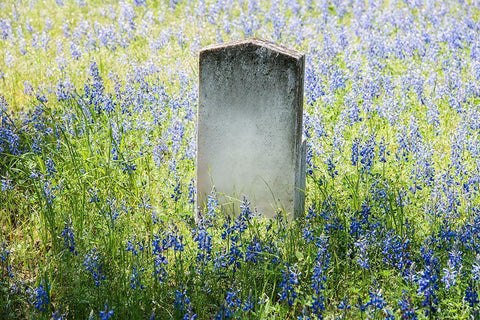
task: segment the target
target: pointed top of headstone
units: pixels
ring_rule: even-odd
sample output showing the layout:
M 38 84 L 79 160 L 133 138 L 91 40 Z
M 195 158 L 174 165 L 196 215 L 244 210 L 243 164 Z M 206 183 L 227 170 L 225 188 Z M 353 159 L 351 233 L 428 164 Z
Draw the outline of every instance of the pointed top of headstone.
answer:
M 270 50 L 293 58 L 297 60 L 303 58 L 304 54 L 300 52 L 272 42 L 257 38 L 248 38 L 250 39 L 239 40 L 225 43 L 221 43 L 208 46 L 202 49 L 200 53 L 216 51 L 233 48 L 234 47 L 249 45 L 265 48 Z

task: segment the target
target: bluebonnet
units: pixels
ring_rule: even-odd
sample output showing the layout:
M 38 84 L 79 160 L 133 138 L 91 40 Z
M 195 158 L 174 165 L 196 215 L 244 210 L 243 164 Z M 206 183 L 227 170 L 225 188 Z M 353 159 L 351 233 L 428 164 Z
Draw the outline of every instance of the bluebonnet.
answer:
M 338 171 L 337 171 L 335 162 L 332 155 L 330 156 L 329 156 L 325 162 L 325 163 L 327 166 L 327 171 L 330 177 L 333 178 L 338 175 Z
M 123 173 L 133 174 L 132 173 L 137 170 L 137 165 L 134 163 L 132 163 L 132 160 L 128 160 L 126 161 L 121 161 L 121 168 Z
M 0 245 L 0 265 L 5 273 L 0 273 L 3 276 L 9 276 L 7 277 L 12 278 L 14 277 L 14 273 L 12 271 L 12 266 L 9 262 L 10 251 L 8 250 L 7 245 L 6 243 L 2 242 Z
M 307 175 L 313 175 L 314 169 L 318 168 L 317 167 L 313 162 L 313 149 L 312 145 L 308 142 L 307 143 L 306 162 L 307 171 Z
M 324 90 L 324 86 L 322 82 L 319 78 L 318 72 L 312 67 L 315 64 L 307 64 L 305 72 L 305 94 L 307 99 L 306 103 L 312 106 L 316 103 L 319 98 L 325 94 Z
M 158 235 L 154 235 L 154 237 L 152 240 L 152 255 L 154 255 L 154 268 L 153 275 L 160 283 L 164 282 L 167 276 L 167 271 L 165 267 L 168 263 L 167 257 L 163 254 L 165 249 L 163 243 Z
M 469 304 L 469 306 L 473 308 L 474 307 L 479 303 L 478 294 L 476 288 L 475 282 L 474 281 L 470 281 L 468 287 L 466 288 L 464 300 Z
M 471 269 L 472 276 L 472 280 L 477 281 L 479 281 L 480 279 L 480 255 L 477 254 L 476 259 L 472 265 L 472 271 Z
M 100 202 L 100 200 L 98 196 L 98 193 L 99 189 L 95 188 L 89 188 L 88 191 L 90 198 L 89 197 L 89 202 L 92 203 Z
M 333 231 L 338 230 L 344 230 L 344 226 L 342 222 L 337 213 L 337 206 L 334 199 L 332 197 L 328 197 L 322 204 L 319 211 L 315 213 L 313 211 L 312 213 L 322 218 L 324 223 L 324 230 L 326 234 L 328 234 Z
M 384 309 L 385 316 L 385 320 L 394 320 L 396 319 L 394 314 L 393 314 L 391 310 L 387 309 Z
M 143 272 L 145 269 L 142 267 L 139 268 L 137 265 L 133 265 L 132 268 L 132 274 L 130 278 L 130 288 L 133 289 L 138 289 L 136 288 L 144 289 L 144 286 L 141 281 L 141 277 L 139 272 Z
M 194 204 L 195 202 L 196 191 L 195 182 L 193 178 L 192 178 L 189 183 L 188 188 L 188 195 L 189 203 Z
M 54 192 L 56 189 L 56 187 L 52 187 L 51 185 L 51 181 L 52 180 L 48 179 L 43 182 L 43 195 L 45 198 L 48 204 L 51 205 L 53 204 L 53 200 L 57 197 L 56 196 Z
M 462 253 L 456 247 L 449 252 L 449 259 L 447 265 L 448 267 L 443 269 L 444 275 L 442 278 L 442 282 L 445 284 L 445 288 L 448 290 L 453 286 L 455 286 L 457 278 L 461 272 L 462 266 Z
M 197 316 L 194 312 L 192 304 L 190 299 L 187 294 L 186 290 L 181 286 L 180 290 L 175 290 L 175 300 L 174 304 L 176 309 L 183 313 L 184 313 L 183 319 L 186 320 L 193 320 L 197 318 Z
M 456 282 L 457 275 L 457 271 L 452 269 L 450 265 L 449 264 L 448 268 L 444 268 L 443 271 L 444 274 L 441 280 L 445 285 L 445 287 L 448 291 L 452 286 L 455 286 Z
M 346 313 L 351 309 L 351 305 L 349 304 L 349 300 L 345 295 L 342 300 L 340 302 L 337 307 L 340 310 L 342 310 L 342 318 L 345 319 Z
M 410 240 L 408 237 L 402 238 L 394 233 L 393 231 L 388 231 L 382 241 L 382 246 L 383 262 L 392 266 L 404 274 L 408 268 L 412 265 L 412 259 L 411 261 L 409 246 L 410 248 Z
M 357 217 L 353 216 L 351 217 L 350 218 L 350 226 L 349 231 L 350 235 L 358 237 L 359 235 L 364 233 L 361 221 Z
M 439 277 L 439 263 L 438 258 L 435 257 L 432 249 L 428 249 L 424 247 L 421 248 L 422 255 L 424 262 L 424 268 L 417 277 L 416 281 L 418 285 L 418 295 L 423 296 L 424 300 L 422 302 L 424 309 L 425 315 L 429 316 L 428 315 L 436 313 L 439 300 L 436 295 L 436 291 L 438 291 L 439 287 L 438 283 Z
M 259 257 L 263 251 L 261 241 L 255 236 L 251 241 L 246 250 L 245 255 L 245 261 L 247 262 L 251 262 L 255 264 L 258 262 Z
M 337 90 L 345 88 L 346 84 L 346 80 L 345 73 L 340 69 L 334 69 L 332 73 L 331 71 L 331 76 L 329 84 L 330 88 L 330 89 L 333 93 Z
M 357 166 L 359 158 L 359 148 L 360 140 L 359 138 L 355 138 L 352 143 L 352 148 L 351 146 L 352 152 L 351 159 L 351 163 L 353 166 Z
M 147 4 L 147 1 L 143 0 L 134 0 L 134 4 L 137 6 L 145 6 L 146 8 Z
M 385 139 L 383 138 L 379 141 L 378 150 L 379 162 L 385 163 L 387 162 L 386 157 L 391 154 L 389 153 L 391 152 L 387 151 L 387 143 L 385 143 Z
M 138 256 L 139 251 L 140 252 L 142 252 L 146 249 L 145 248 L 144 240 L 140 241 L 138 239 L 137 241 L 135 236 L 133 236 L 131 240 L 127 240 L 125 251 L 130 252 L 131 252 L 133 256 Z
M 64 246 L 72 253 L 76 255 L 77 253 L 75 249 L 75 238 L 74 231 L 72 227 L 72 222 L 70 221 L 66 221 L 64 225 L 64 229 L 63 229 L 61 234 L 64 239 Z
M 435 173 L 434 162 L 432 158 L 433 152 L 426 146 L 421 146 L 418 151 L 414 156 L 415 161 L 415 165 L 412 171 L 411 179 L 414 184 L 411 188 L 412 192 L 416 193 L 416 189 L 422 190 L 422 185 L 425 185 L 431 187 L 435 180 Z
M 154 268 L 153 275 L 160 283 L 164 282 L 168 274 L 165 265 L 169 264 L 167 259 L 163 254 L 157 253 L 154 258 Z
M 14 189 L 12 184 L 12 180 L 8 179 L 2 177 L 1 182 L 1 188 L 2 192 L 6 192 L 8 190 L 12 190 Z
M 307 214 L 305 217 L 308 220 L 306 221 L 311 220 L 316 218 L 318 214 L 317 211 L 317 206 L 316 202 L 311 202 L 313 203 L 309 206 Z
M 39 287 L 34 288 L 29 300 L 34 306 L 38 311 L 46 311 L 46 309 L 50 303 L 50 285 L 45 283 L 45 281 L 43 281 L 37 286 Z
M 226 296 L 224 302 L 221 306 L 219 312 L 215 315 L 215 319 L 226 319 L 231 318 L 236 314 L 237 314 L 242 305 L 242 301 L 241 300 L 238 296 L 240 292 L 239 290 L 235 290 L 231 288 L 227 291 Z
M 164 233 L 164 237 L 162 240 L 162 248 L 165 252 L 168 248 L 173 248 L 175 252 L 176 251 L 183 251 L 184 249 L 183 239 L 183 235 L 179 234 L 179 230 L 176 226 L 172 226 L 170 230 L 172 230 L 170 232 L 166 232 Z
M 373 311 L 383 310 L 384 308 L 387 304 L 380 289 L 378 285 L 373 288 L 370 288 L 369 293 L 369 300 L 366 304 L 367 307 L 371 307 L 369 308 L 374 310 Z
M 251 295 L 250 295 L 245 299 L 244 300 L 242 306 L 242 311 L 247 312 L 251 310 L 253 311 L 255 308 L 255 303 Z
M 345 101 L 346 107 L 342 111 L 342 113 L 343 121 L 347 121 L 348 118 L 348 124 L 352 127 L 355 123 L 363 121 L 363 118 L 360 116 L 361 114 L 360 106 L 357 100 L 357 97 L 354 96 L 354 94 L 347 94 L 345 97 Z
M 233 266 L 233 272 L 235 272 L 240 268 L 242 259 L 243 259 L 243 253 L 241 249 L 243 247 L 244 243 L 240 241 L 239 237 L 235 235 L 230 237 L 230 247 L 229 251 L 227 255 L 227 262 L 229 266 Z
M 326 275 L 326 271 L 328 268 L 330 259 L 330 255 L 328 252 L 328 238 L 324 237 L 319 237 L 315 243 L 318 249 L 318 251 L 313 270 L 313 273 L 311 277 L 311 287 L 313 291 L 312 297 L 313 301 L 310 308 L 311 308 L 312 313 L 316 315 L 319 319 L 323 319 L 322 312 L 325 309 L 325 298 L 322 292 L 326 289 L 325 284 L 327 280 Z
M 228 258 L 225 247 L 219 251 L 216 251 L 215 254 L 215 258 L 213 259 L 214 269 L 215 270 L 220 270 L 228 267 L 228 263 L 227 258 Z
M 175 154 L 179 151 L 182 146 L 182 142 L 184 138 L 185 134 L 185 125 L 179 119 L 175 118 L 174 118 L 172 123 L 170 127 L 169 127 L 167 131 L 169 136 L 172 143 L 172 150 Z
M 178 202 L 178 200 L 180 200 L 182 192 L 181 189 L 181 185 L 180 180 L 177 179 L 173 186 L 174 187 L 170 197 L 176 202 Z
M 104 99 L 104 87 L 103 80 L 100 75 L 98 67 L 95 61 L 90 64 L 90 75 L 91 77 L 89 82 L 85 84 L 84 88 L 85 92 L 84 96 L 88 100 L 88 104 L 93 107 L 96 112 L 99 113 L 101 112 Z
M 370 268 L 369 260 L 368 255 L 368 248 L 369 246 L 368 239 L 364 237 L 362 237 L 356 241 L 354 245 L 358 250 L 358 256 L 357 261 L 361 267 L 366 269 Z
M 44 104 L 48 102 L 48 100 L 44 94 L 37 94 L 36 97 L 39 102 L 44 103 Z
M 355 307 L 359 309 L 361 312 L 365 312 L 366 311 L 368 306 L 368 302 L 364 304 L 362 298 L 359 296 L 357 300 L 357 304 L 356 302 Z
M 217 209 L 219 204 L 218 201 L 216 194 L 215 188 L 214 187 L 209 195 L 208 194 L 207 201 L 207 217 L 208 219 L 212 219 L 215 218 Z
M 407 291 L 403 290 L 402 293 L 402 298 L 398 300 L 398 304 L 400 308 L 401 318 L 401 320 L 417 320 L 416 311 L 412 301 L 412 298 L 409 296 Z
M 245 196 L 243 196 L 242 205 L 241 203 L 240 209 L 240 213 L 235 220 L 232 229 L 237 231 L 240 233 L 242 233 L 247 229 L 248 223 L 249 225 L 251 220 L 254 216 L 254 214 L 250 208 L 250 203 Z
M 7 248 L 7 247 L 6 243 L 3 242 L 0 246 L 1 250 L 0 251 L 0 259 L 5 262 L 8 258 L 10 254 L 10 252 Z
M 157 212 L 154 210 L 152 210 L 152 214 L 151 217 L 153 225 L 155 225 L 161 222 L 161 221 L 157 216 Z
M 106 199 L 106 203 L 107 207 L 104 209 L 102 208 L 100 213 L 102 213 L 105 218 L 106 218 L 110 228 L 112 229 L 116 226 L 117 220 L 120 214 L 120 212 L 117 206 L 117 200 L 115 197 L 111 197 Z
M 3 19 L 4 18 L 0 19 L 0 34 L 3 40 L 4 40 L 8 39 L 10 35 L 13 35 L 13 30 L 11 24 L 11 20 L 7 18 Z
M 62 79 L 57 82 L 57 85 L 55 91 L 57 98 L 58 102 L 65 101 L 69 101 L 74 95 L 74 91 L 75 89 L 73 84 L 71 83 L 70 78 L 66 77 L 66 78 Z
M 114 313 L 115 312 L 111 309 L 109 307 L 107 303 L 104 303 L 104 309 L 103 311 L 99 311 L 99 316 L 101 320 L 107 320 L 113 317 Z
M 193 235 L 193 240 L 197 242 L 197 247 L 198 251 L 197 256 L 197 260 L 205 263 L 209 260 L 211 260 L 212 242 L 212 235 L 208 233 L 207 228 L 203 225 L 198 225 L 200 226 L 192 231 Z
M 310 223 L 306 223 L 304 228 L 303 229 L 302 236 L 308 244 L 314 240 L 314 237 L 312 233 L 311 225 Z
M 240 298 L 238 296 L 240 292 L 239 290 L 233 290 L 231 289 L 228 291 L 227 292 L 225 300 L 227 307 L 232 308 L 236 308 L 240 307 L 242 303 Z
M 297 265 L 291 266 L 286 265 L 286 270 L 281 270 L 283 280 L 279 285 L 281 292 L 279 293 L 280 301 L 287 301 L 289 306 L 293 306 L 294 303 L 298 295 L 296 288 L 299 282 L 298 277 L 301 274 L 297 272 Z
M 20 138 L 18 130 L 9 115 L 7 111 L 8 104 L 3 96 L 0 96 L 0 152 L 5 153 L 9 152 L 13 155 L 18 155 L 22 153 L 20 146 Z
M 93 248 L 89 250 L 87 254 L 85 254 L 84 261 L 83 265 L 84 265 L 86 271 L 87 271 L 92 275 L 94 282 L 95 286 L 99 287 L 101 282 L 105 280 L 106 279 L 104 273 L 103 274 L 102 264 L 99 253 L 98 253 L 96 248 Z
M 368 173 L 370 174 L 373 163 L 375 156 L 375 149 L 376 143 L 375 138 L 372 134 L 368 140 L 364 143 L 360 145 L 359 152 L 360 162 L 362 165 L 362 172 Z

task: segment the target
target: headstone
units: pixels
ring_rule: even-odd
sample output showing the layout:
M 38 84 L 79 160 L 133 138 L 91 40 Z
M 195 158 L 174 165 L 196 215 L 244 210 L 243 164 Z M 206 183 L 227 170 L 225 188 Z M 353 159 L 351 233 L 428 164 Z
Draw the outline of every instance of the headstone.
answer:
M 224 210 L 231 210 L 237 213 L 244 195 L 263 216 L 272 217 L 280 210 L 284 210 L 289 218 L 303 214 L 304 208 L 305 174 L 305 144 L 302 140 L 303 106 L 304 55 L 294 50 L 259 39 L 249 39 L 210 46 L 201 50 L 199 58 L 199 98 L 197 132 L 197 206 L 204 206 L 214 186 L 218 199 Z

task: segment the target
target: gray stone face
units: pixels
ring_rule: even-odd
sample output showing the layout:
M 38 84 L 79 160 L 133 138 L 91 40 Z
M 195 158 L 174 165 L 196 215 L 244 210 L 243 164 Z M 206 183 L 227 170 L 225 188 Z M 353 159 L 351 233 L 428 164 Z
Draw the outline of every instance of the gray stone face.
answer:
M 244 194 L 263 216 L 271 217 L 282 209 L 290 216 L 303 214 L 304 208 L 305 173 L 305 145 L 302 141 L 303 90 L 304 72 L 304 55 L 284 47 L 258 39 L 249 39 L 204 48 L 200 53 L 199 66 L 199 98 L 197 132 L 197 205 L 204 206 L 208 195 L 214 186 L 217 192 L 218 199 L 224 210 L 238 212 Z

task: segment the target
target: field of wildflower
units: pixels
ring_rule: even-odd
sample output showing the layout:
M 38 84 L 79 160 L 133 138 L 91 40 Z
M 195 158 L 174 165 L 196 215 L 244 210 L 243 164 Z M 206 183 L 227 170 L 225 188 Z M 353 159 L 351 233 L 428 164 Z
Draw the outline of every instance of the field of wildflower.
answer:
M 1 0 L 0 9 L 0 319 L 445 319 L 480 319 L 480 2 L 476 0 L 441 1 L 427 0 L 260 0 L 162 0 L 105 1 L 95 0 Z M 257 36 L 306 53 L 304 132 L 308 144 L 306 206 L 305 217 L 289 224 L 281 211 L 275 219 L 263 219 L 247 199 L 241 199 L 241 213 L 235 218 L 220 210 L 213 190 L 197 224 L 195 220 L 195 129 L 198 94 L 198 50 L 206 45 Z

